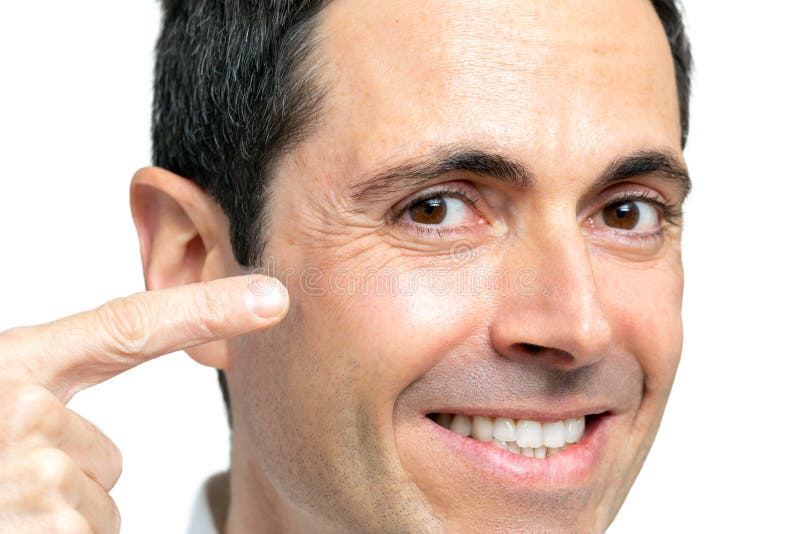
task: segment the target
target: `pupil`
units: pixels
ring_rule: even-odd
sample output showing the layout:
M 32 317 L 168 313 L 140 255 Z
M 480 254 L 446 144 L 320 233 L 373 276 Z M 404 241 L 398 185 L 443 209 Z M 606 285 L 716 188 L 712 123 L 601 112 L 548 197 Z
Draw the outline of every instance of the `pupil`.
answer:
M 410 208 L 410 213 L 413 221 L 422 224 L 439 224 L 444 220 L 446 213 L 446 205 L 442 197 L 433 197 L 417 203 Z
M 639 218 L 639 210 L 634 202 L 619 202 L 607 206 L 603 211 L 603 217 L 606 224 L 613 227 L 621 229 L 629 230 L 634 228 L 638 222 Z

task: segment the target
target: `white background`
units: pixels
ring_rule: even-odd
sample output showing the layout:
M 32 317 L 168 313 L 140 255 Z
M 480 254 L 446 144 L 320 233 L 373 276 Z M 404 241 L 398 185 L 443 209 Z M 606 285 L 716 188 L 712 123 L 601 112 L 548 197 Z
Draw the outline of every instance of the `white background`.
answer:
M 684 253 L 686 272 L 684 357 L 658 439 L 639 478 L 610 533 L 800 531 L 797 521 L 798 431 L 795 423 L 800 372 L 798 231 L 800 88 L 797 72 L 800 66 L 799 7 L 789 0 L 738 1 L 685 0 L 696 60 L 691 135 L 686 155 L 696 185 L 688 203 Z M 8 2 L 0 10 L 0 245 L 0 328 L 43 322 L 143 289 L 138 243 L 128 208 L 128 182 L 135 169 L 148 164 L 152 50 L 158 30 L 159 9 L 154 1 L 114 2 L 104 1 Z M 118 444 L 124 453 L 124 473 L 112 493 L 122 510 L 124 534 L 183 532 L 197 487 L 207 475 L 227 466 L 228 432 L 215 374 L 179 352 L 148 363 L 81 394 L 69 405 L 94 422 Z

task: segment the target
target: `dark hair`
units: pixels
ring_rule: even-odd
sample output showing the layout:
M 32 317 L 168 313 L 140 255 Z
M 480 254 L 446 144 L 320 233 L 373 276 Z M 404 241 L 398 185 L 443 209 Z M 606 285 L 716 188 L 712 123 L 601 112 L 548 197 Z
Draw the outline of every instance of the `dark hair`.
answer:
M 270 179 L 282 157 L 313 131 L 324 100 L 325 88 L 320 79 L 315 27 L 319 12 L 332 0 L 163 0 L 161 33 L 157 42 L 152 119 L 152 151 L 153 163 L 194 181 L 219 203 L 229 220 L 231 245 L 237 262 L 244 267 L 259 266 L 268 235 L 266 226 Z M 675 0 L 651 0 L 668 38 L 674 62 L 679 99 L 683 146 L 688 135 L 690 82 L 692 59 L 681 13 Z M 230 405 L 224 372 L 219 371 L 219 380 L 231 423 Z
M 262 225 L 269 178 L 284 154 L 312 131 L 324 92 L 314 65 L 316 14 L 331 0 L 163 0 L 162 33 L 157 41 L 152 122 L 152 151 L 153 163 L 194 181 L 220 204 L 230 223 L 230 238 L 235 258 L 241 266 L 259 265 L 266 232 Z
M 691 77 L 693 64 L 690 44 L 683 19 L 679 0 L 651 0 L 653 6 L 659 17 L 666 34 L 670 47 L 674 66 L 678 95 L 681 126 L 681 146 L 685 147 L 689 130 L 689 107 L 691 91 Z

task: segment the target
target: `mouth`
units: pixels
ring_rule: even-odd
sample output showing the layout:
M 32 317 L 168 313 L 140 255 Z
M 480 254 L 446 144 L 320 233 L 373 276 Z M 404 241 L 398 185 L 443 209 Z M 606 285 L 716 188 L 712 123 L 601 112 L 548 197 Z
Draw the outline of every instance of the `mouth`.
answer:
M 426 416 L 442 427 L 456 434 L 492 445 L 518 455 L 538 459 L 544 459 L 564 452 L 583 438 L 586 428 L 586 416 L 544 422 L 534 420 L 447 413 L 431 413 Z
M 528 488 L 562 486 L 580 486 L 586 483 L 587 478 L 596 472 L 605 454 L 605 443 L 617 417 L 605 410 L 592 413 L 572 413 L 560 415 L 533 416 L 526 414 L 457 413 L 437 412 L 425 414 L 427 432 L 446 448 L 441 452 L 486 481 L 490 479 L 519 488 Z

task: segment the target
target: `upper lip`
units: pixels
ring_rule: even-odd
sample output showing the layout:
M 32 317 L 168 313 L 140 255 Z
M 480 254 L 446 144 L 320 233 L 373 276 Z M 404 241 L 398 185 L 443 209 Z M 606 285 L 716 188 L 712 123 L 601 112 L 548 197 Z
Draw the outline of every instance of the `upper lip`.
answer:
M 568 408 L 561 408 L 557 410 L 489 407 L 470 407 L 461 406 L 457 407 L 448 407 L 427 411 L 425 415 L 433 413 L 460 414 L 471 416 L 481 416 L 495 418 L 501 417 L 542 422 L 552 422 L 566 419 L 607 413 L 611 411 L 608 406 L 599 406 Z

